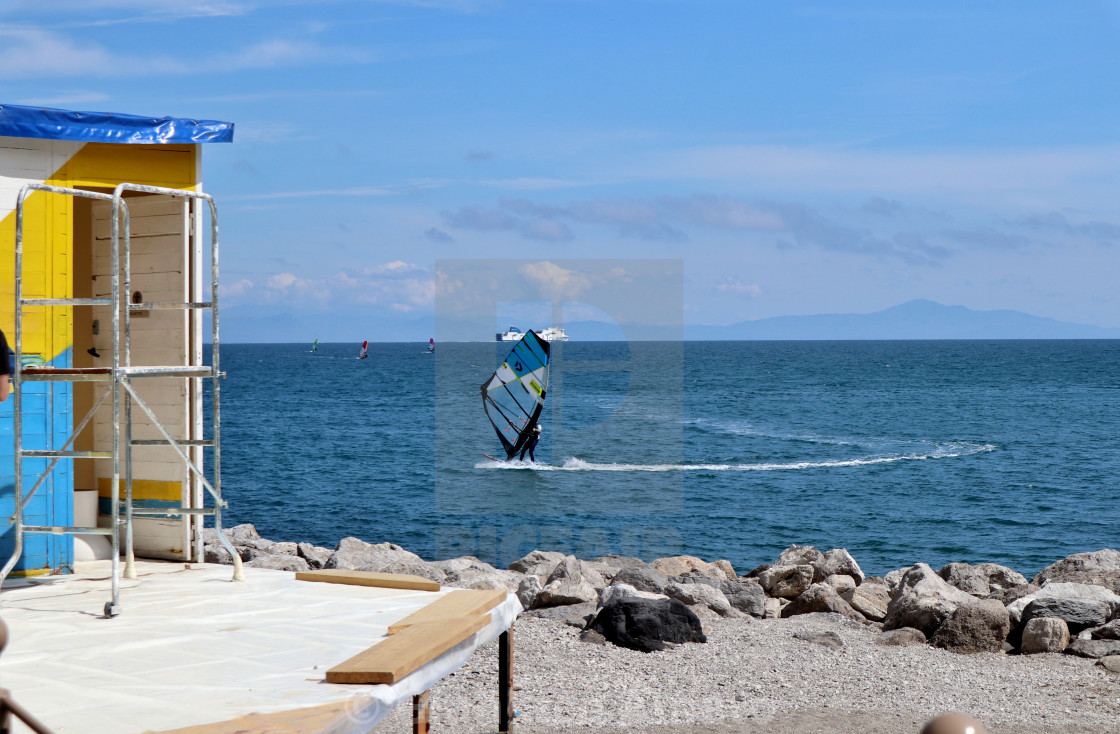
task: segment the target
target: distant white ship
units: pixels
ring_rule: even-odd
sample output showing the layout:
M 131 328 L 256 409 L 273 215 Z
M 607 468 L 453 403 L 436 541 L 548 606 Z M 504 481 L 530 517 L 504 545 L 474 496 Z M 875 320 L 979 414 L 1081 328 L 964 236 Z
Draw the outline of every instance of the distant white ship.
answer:
M 563 328 L 557 327 L 551 327 L 541 330 L 534 330 L 534 332 L 544 340 L 548 342 L 559 341 L 568 341 L 568 337 Z
M 559 341 L 568 341 L 568 337 L 563 328 L 557 327 L 549 327 L 542 330 L 540 328 L 532 331 L 543 340 L 548 342 Z M 502 342 L 509 341 L 518 341 L 523 338 L 524 333 L 515 326 L 511 326 L 507 331 L 501 332 L 496 334 L 496 341 Z

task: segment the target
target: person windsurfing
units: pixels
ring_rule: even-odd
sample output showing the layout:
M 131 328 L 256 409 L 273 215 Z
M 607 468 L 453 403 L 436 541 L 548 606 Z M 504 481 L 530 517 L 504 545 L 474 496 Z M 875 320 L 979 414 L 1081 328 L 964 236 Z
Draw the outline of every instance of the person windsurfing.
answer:
M 430 354 L 431 353 L 435 351 L 435 345 L 434 338 L 430 338 L 428 350 Z
M 357 359 L 366 359 L 368 356 L 367 349 L 368 351 L 368 340 L 363 342 L 360 352 Z
M 524 445 L 520 453 L 519 460 L 524 460 L 525 453 L 528 452 L 530 457 L 530 462 L 535 463 L 534 451 L 539 441 L 542 434 L 542 428 L 538 422 L 533 428 L 528 439 Z

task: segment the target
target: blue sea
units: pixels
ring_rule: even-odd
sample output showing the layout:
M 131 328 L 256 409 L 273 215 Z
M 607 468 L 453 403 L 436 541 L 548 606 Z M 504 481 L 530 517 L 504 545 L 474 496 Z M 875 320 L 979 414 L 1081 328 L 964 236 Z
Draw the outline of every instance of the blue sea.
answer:
M 505 457 L 482 409 L 480 388 L 512 344 L 446 342 L 430 355 L 424 342 L 371 344 L 368 359 L 357 360 L 358 344 L 294 345 L 222 345 L 222 483 L 229 506 L 224 524 L 252 522 L 264 537 L 333 546 L 344 536 L 397 543 L 431 560 L 469 554 L 503 567 L 536 547 L 590 557 L 611 552 L 648 558 L 681 553 L 730 561 L 741 573 L 773 559 L 793 543 L 847 549 L 870 576 L 922 561 L 936 568 L 953 561 L 1002 563 L 1029 576 L 1070 553 L 1120 547 L 1120 341 L 706 342 L 574 342 L 552 344 L 553 365 L 536 464 L 488 460 Z

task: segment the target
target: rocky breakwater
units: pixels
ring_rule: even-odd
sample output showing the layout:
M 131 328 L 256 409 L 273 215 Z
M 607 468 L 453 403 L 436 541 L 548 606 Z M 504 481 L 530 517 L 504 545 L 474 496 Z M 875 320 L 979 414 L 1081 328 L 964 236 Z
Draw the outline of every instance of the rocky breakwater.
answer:
M 345 537 L 335 549 L 262 539 L 252 525 L 241 525 L 224 531 L 246 566 L 294 571 L 324 568 L 414 574 L 450 587 L 506 590 L 517 595 L 527 614 L 564 620 L 583 629 L 582 640 L 652 652 L 683 642 L 704 642 L 703 622 L 717 618 L 778 619 L 813 613 L 835 614 L 881 631 L 880 642 L 887 645 L 930 645 L 959 653 L 1002 652 L 1017 654 L 1056 652 L 1096 659 L 1107 669 L 1120 674 L 1120 551 L 1108 549 L 1071 555 L 1046 567 L 1029 581 L 1015 570 L 993 563 L 953 563 L 936 570 L 923 563 L 895 570 L 882 577 L 866 577 L 853 557 L 844 548 L 822 552 L 813 547 L 793 545 L 775 559 L 740 576 L 726 559 L 709 562 L 688 555 L 651 560 L 605 555 L 588 561 L 553 551 L 534 551 L 502 570 L 471 556 L 432 562 L 391 543 L 373 544 Z M 231 563 L 212 529 L 205 537 L 206 562 Z

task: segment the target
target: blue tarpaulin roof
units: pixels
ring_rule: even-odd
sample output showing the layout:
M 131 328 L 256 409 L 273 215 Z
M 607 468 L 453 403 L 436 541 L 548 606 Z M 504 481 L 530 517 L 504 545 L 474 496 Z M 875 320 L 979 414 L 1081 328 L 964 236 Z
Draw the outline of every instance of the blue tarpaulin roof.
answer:
M 116 113 L 75 111 L 59 109 L 13 105 L 0 105 L 0 136 L 129 144 L 158 144 L 232 142 L 234 124 L 229 122 L 166 117 L 148 117 Z

